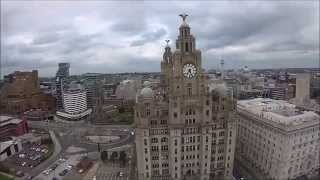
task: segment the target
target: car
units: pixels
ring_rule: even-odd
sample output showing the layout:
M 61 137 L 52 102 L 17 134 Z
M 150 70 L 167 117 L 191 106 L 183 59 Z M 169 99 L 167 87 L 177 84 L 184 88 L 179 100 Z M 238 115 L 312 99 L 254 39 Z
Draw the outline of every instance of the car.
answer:
M 54 170 L 60 165 L 57 164 L 53 164 L 55 165 L 52 165 L 50 169 Z
M 30 175 L 29 175 L 24 179 L 27 180 L 31 180 L 35 177 Z
M 66 161 L 66 159 L 65 158 L 61 158 L 57 161 L 61 163 L 62 163 Z
M 119 173 L 119 177 L 121 177 L 125 174 L 124 173 L 120 171 Z
M 84 172 L 84 170 L 83 169 L 79 169 L 78 172 L 79 174 L 80 172 L 80 174 Z
M 36 152 L 40 152 L 41 150 L 41 148 L 36 148 Z
M 52 172 L 50 171 L 54 171 L 52 169 L 48 169 L 44 171 L 43 172 L 44 175 L 48 175 Z
M 21 165 L 22 167 L 23 165 L 23 167 L 27 165 L 27 163 L 26 162 L 22 162 Z
M 26 155 L 22 153 L 23 154 L 19 154 L 18 157 L 21 158 L 25 158 Z
M 25 174 L 21 171 L 17 171 L 16 174 L 17 177 L 23 177 L 24 175 Z
M 92 180 L 96 180 L 97 179 L 96 176 L 95 177 L 94 175 Z
M 72 165 L 68 164 L 66 168 L 69 170 L 70 170 L 74 167 Z
M 59 173 L 59 176 L 63 176 L 67 174 L 68 173 L 68 169 L 65 169 Z

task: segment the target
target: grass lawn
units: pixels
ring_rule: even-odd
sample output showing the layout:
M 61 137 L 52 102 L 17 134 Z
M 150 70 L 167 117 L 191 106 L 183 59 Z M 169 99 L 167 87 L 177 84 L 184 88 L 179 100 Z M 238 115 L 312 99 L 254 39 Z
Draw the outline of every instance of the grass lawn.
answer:
M 13 180 L 13 178 L 11 178 L 7 176 L 6 177 L 3 173 L 2 175 L 0 171 L 0 180 Z
M 118 113 L 120 112 L 116 112 L 112 113 L 112 116 L 111 116 L 115 123 L 122 124 L 132 124 L 134 119 L 133 114 L 133 112 L 126 112 Z

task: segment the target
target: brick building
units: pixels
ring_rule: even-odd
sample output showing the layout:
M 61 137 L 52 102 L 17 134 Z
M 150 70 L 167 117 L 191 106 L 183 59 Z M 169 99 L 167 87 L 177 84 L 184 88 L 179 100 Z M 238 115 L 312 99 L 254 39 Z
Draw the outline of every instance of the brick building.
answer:
M 38 77 L 38 71 L 34 70 L 31 72 L 23 72 L 17 71 L 4 77 L 4 84 L 1 89 L 0 92 L 1 99 L 0 104 L 1 104 L 0 113 L 13 114 L 20 114 L 28 110 L 33 109 L 41 109 L 51 111 L 55 111 L 55 98 L 48 94 L 44 94 L 40 89 Z
M 4 139 L 13 136 L 19 136 L 24 134 L 28 132 L 29 130 L 26 120 L 12 117 L 6 116 L 0 116 L 0 139 Z

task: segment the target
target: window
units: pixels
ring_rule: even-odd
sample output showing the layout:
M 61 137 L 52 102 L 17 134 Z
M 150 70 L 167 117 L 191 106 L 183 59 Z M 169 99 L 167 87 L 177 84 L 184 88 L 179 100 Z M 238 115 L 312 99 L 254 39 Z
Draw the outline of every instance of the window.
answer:
M 192 88 L 190 87 L 188 87 L 188 95 L 191 96 L 192 94 Z
M 189 50 L 189 46 L 187 41 L 185 44 L 185 49 L 187 53 Z
M 147 139 L 144 139 L 144 145 L 147 146 Z

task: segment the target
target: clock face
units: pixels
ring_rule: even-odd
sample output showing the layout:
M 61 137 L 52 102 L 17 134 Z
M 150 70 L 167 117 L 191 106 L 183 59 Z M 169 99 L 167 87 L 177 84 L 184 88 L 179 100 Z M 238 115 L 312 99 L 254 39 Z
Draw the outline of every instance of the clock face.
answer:
M 188 78 L 193 78 L 196 74 L 197 69 L 196 68 L 194 64 L 185 64 L 183 67 L 183 75 Z

